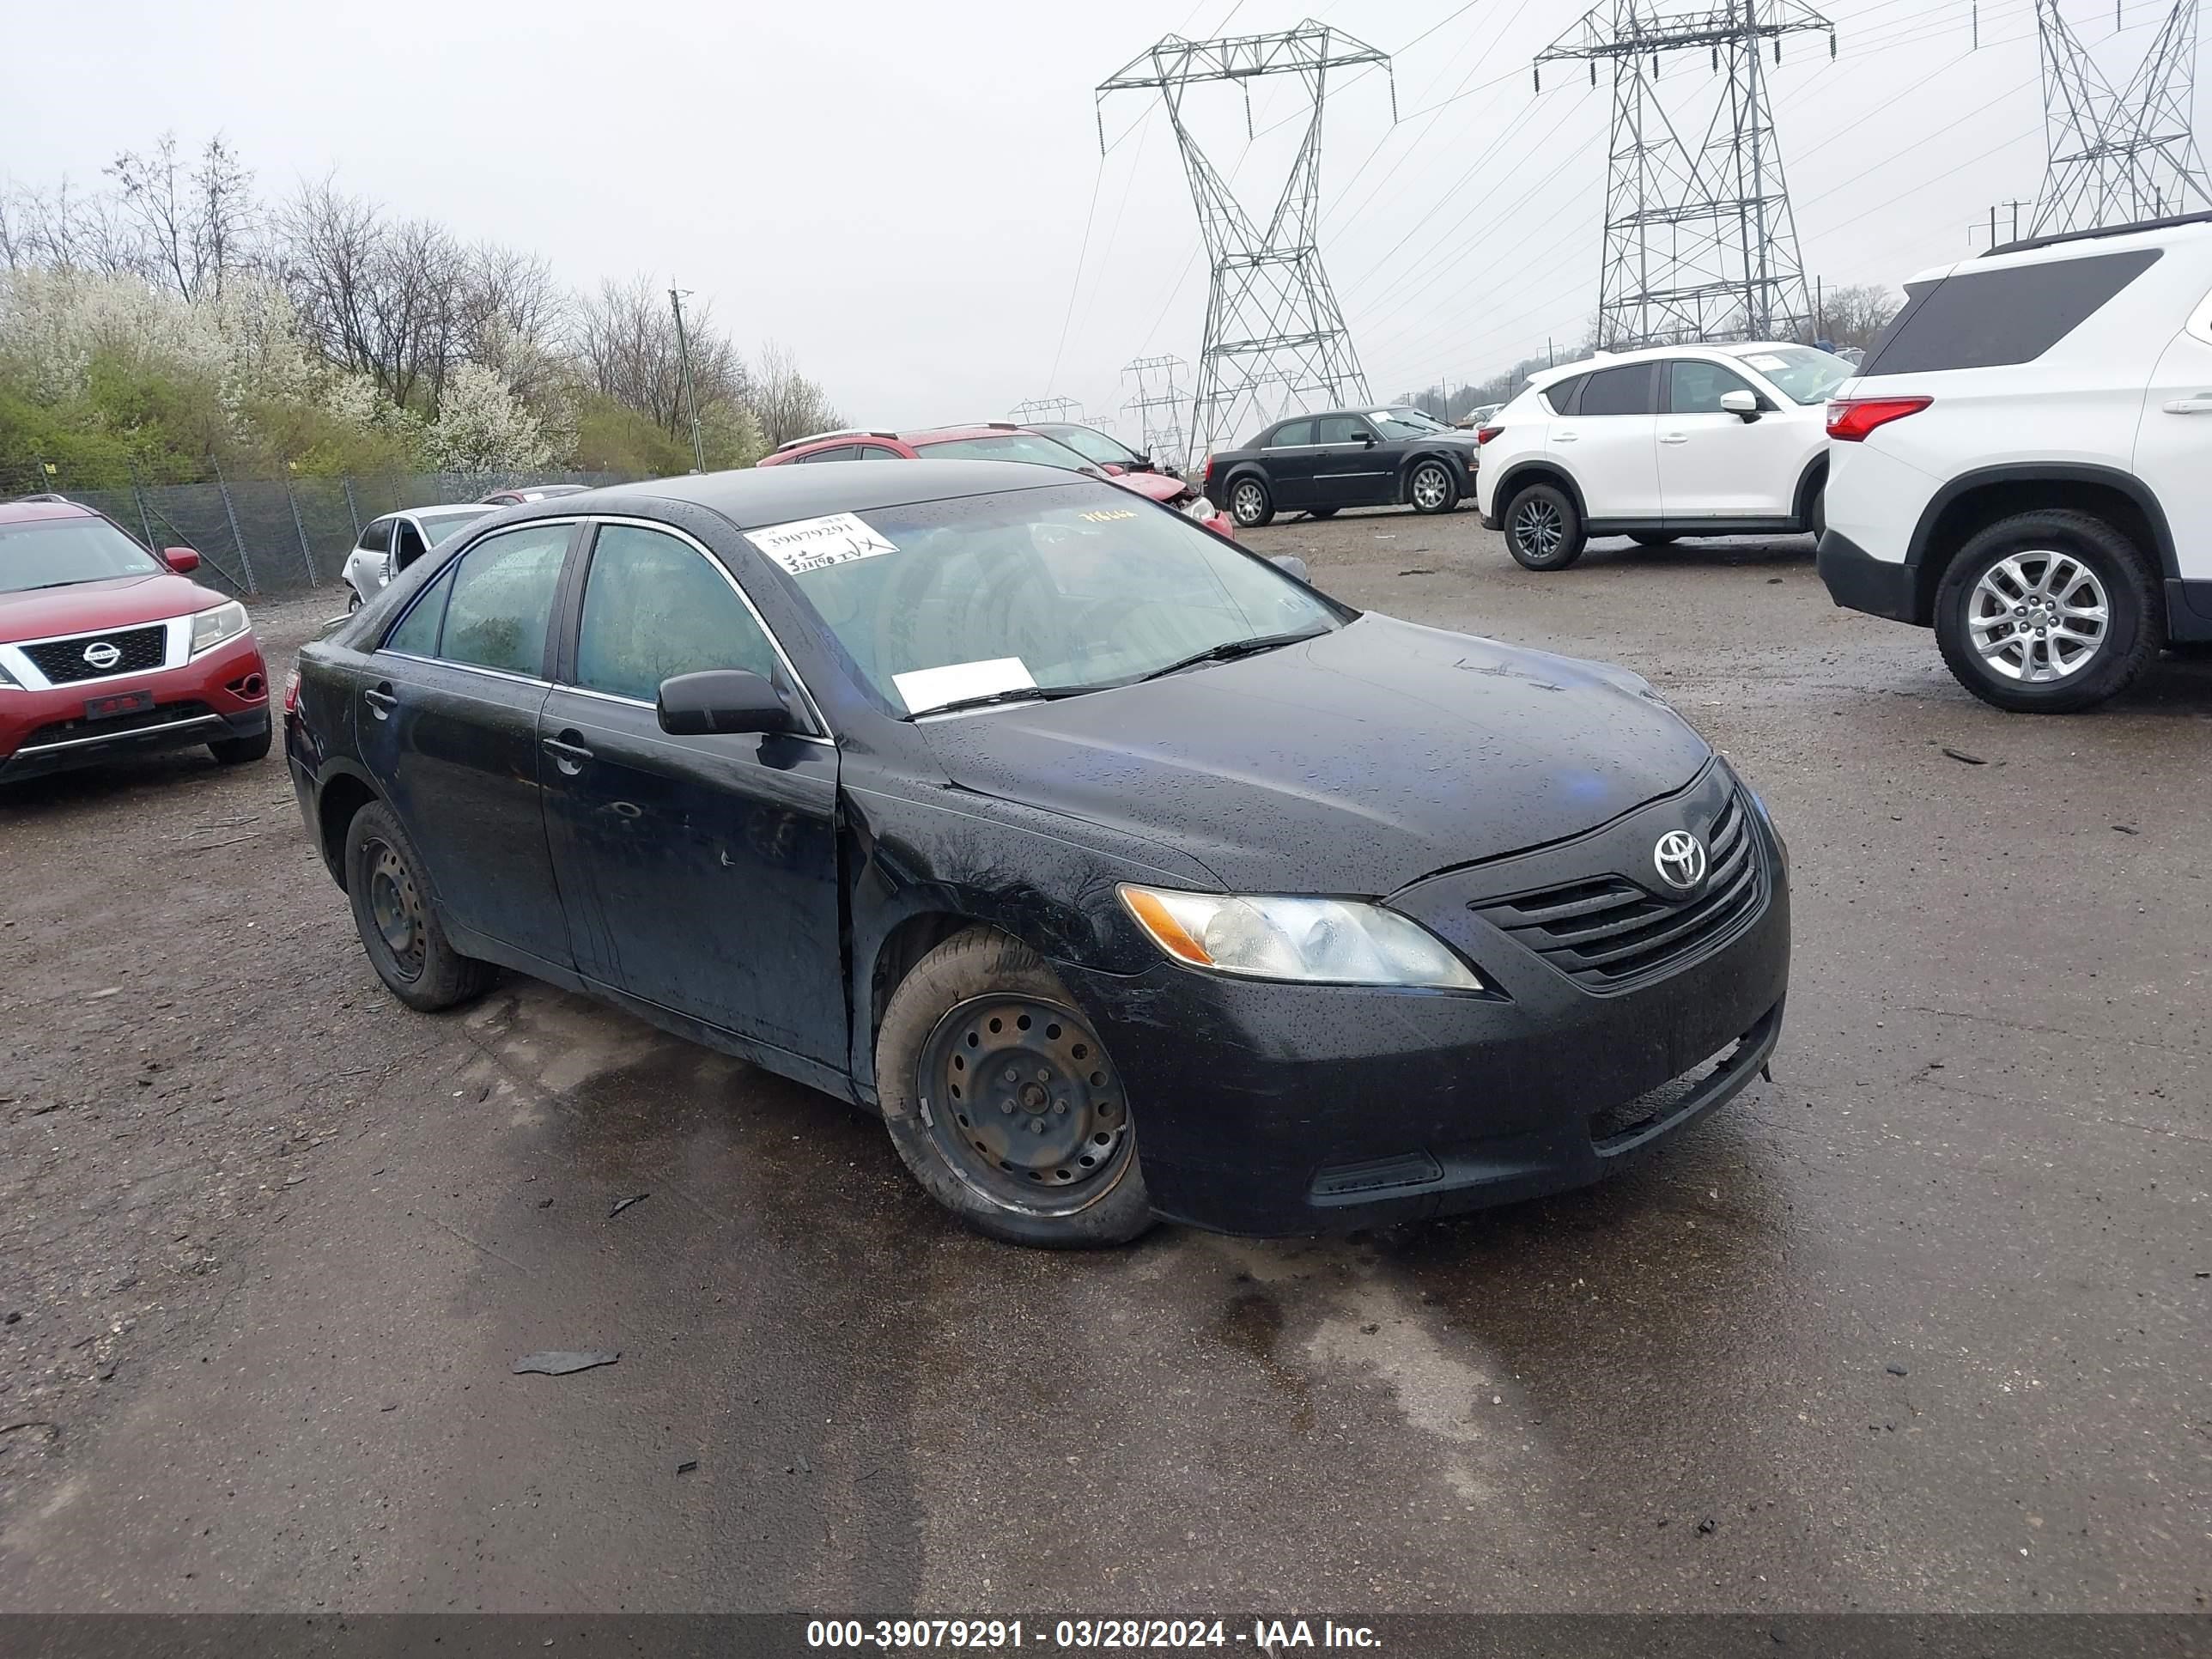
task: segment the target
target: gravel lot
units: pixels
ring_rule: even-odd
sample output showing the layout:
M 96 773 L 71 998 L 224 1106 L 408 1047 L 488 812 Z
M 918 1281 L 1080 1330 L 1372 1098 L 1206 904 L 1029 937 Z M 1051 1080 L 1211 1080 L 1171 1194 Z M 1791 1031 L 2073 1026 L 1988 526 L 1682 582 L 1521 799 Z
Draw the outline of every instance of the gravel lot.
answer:
M 1571 573 L 1530 575 L 1465 511 L 1443 521 L 1371 513 L 1255 532 L 1354 605 L 1636 666 L 1722 745 L 1771 803 L 1794 853 L 1798 967 L 1775 1074 L 1650 1166 L 1601 1189 L 1401 1235 L 1257 1245 L 1165 1227 L 1131 1250 L 1085 1258 L 1020 1253 L 967 1236 L 907 1183 L 879 1128 L 839 1105 L 577 999 L 515 980 L 455 1017 L 413 1016 L 381 993 L 299 824 L 281 761 L 226 773 L 196 751 L 0 791 L 0 1609 L 929 1609 L 954 1613 L 1500 1609 L 2200 1609 L 2212 1603 L 2212 665 L 2166 660 L 2128 702 L 2070 720 L 2002 716 L 1951 683 L 1927 635 L 1832 609 L 1802 540 L 1595 551 Z M 329 600 L 265 607 L 258 618 L 278 672 Z M 508 1375 L 522 1352 L 619 1349 L 619 1364 L 564 1378 Z

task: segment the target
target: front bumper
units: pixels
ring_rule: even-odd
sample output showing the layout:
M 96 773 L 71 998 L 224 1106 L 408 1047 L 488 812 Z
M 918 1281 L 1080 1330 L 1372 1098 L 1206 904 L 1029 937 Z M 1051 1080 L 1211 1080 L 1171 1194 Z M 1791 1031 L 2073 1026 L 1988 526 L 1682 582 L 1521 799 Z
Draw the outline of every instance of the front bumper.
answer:
M 1877 560 L 1836 529 L 1825 529 L 1818 544 L 1817 571 L 1836 605 L 1897 621 L 1925 623 L 1918 605 L 1918 569 L 1911 564 Z
M 1061 968 L 1072 990 L 1097 1019 L 1132 1099 L 1147 1187 L 1163 1216 L 1231 1233 L 1279 1236 L 1420 1219 L 1586 1185 L 1629 1164 L 1741 1091 L 1763 1066 L 1779 1037 L 1787 984 L 1790 933 L 1784 852 L 1760 815 L 1751 815 L 1761 882 L 1757 903 L 1686 960 L 1617 989 L 1594 991 L 1477 915 L 1502 897 L 1557 884 L 1559 871 L 1616 869 L 1630 848 L 1647 858 L 1657 825 L 1695 824 L 1718 769 L 1689 789 L 1562 848 L 1431 878 L 1392 899 L 1467 954 L 1496 995 L 1296 985 L 1222 978 L 1165 963 L 1132 977 Z
M 0 689 L 0 783 L 9 783 L 128 756 L 256 736 L 270 730 L 267 668 L 252 629 L 235 639 L 175 668 L 38 690 Z M 84 718 L 89 698 L 150 690 L 155 707 L 143 713 L 96 720 Z

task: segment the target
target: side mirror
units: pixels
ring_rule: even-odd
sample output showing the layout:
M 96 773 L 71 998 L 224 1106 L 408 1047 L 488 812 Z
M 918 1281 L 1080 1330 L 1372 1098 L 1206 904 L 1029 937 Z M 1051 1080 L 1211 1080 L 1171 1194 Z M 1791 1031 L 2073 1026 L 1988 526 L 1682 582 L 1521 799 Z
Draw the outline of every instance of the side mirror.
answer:
M 1747 422 L 1755 421 L 1759 416 L 1757 396 L 1750 391 L 1739 389 L 1723 393 L 1720 402 L 1723 410 L 1737 416 Z
M 1370 449 L 1377 446 L 1379 441 L 1376 434 L 1370 432 L 1362 434 L 1359 441 L 1364 447 Z
M 200 563 L 200 556 L 194 550 L 185 547 L 169 547 L 162 550 L 161 558 L 173 572 L 181 574 L 189 574 L 196 570 Z
M 1308 568 L 1303 558 L 1294 555 L 1272 556 L 1270 562 L 1290 575 L 1304 583 L 1310 580 Z
M 786 704 L 769 679 L 745 670 L 714 670 L 676 676 L 661 682 L 656 707 L 659 726 L 668 734 L 686 736 L 791 732 L 799 728 Z

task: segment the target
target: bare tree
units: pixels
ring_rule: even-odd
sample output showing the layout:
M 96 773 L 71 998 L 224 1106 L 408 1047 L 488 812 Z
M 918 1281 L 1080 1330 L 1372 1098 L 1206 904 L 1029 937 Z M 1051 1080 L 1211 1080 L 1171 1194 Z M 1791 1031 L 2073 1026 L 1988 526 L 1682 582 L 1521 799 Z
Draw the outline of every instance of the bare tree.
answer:
M 137 228 L 145 273 L 188 301 L 203 297 L 219 297 L 226 275 L 245 263 L 258 214 L 252 191 L 252 175 L 219 133 L 209 138 L 196 163 L 187 168 L 180 159 L 176 136 L 164 133 L 148 155 L 125 150 L 104 171 L 118 183 L 123 212 Z
M 1821 310 L 1824 336 L 1838 346 L 1869 346 L 1902 305 L 1902 296 L 1885 284 L 1870 283 L 1838 287 L 1826 291 Z
M 794 437 L 839 427 L 842 421 L 820 386 L 799 372 L 794 355 L 781 343 L 771 341 L 763 346 L 754 377 L 752 404 L 765 441 L 771 448 Z
M 327 179 L 302 187 L 275 216 L 276 266 L 307 337 L 327 361 L 368 376 L 392 403 L 434 412 L 447 372 L 463 358 L 467 343 L 463 301 L 469 289 L 470 256 L 444 227 L 427 220 L 389 222 L 372 202 L 346 194 Z
M 49 192 L 25 187 L 0 194 L 0 258 L 11 269 L 39 267 L 109 275 L 141 272 L 145 265 L 144 250 L 133 226 L 124 220 L 116 197 L 104 193 L 88 196 L 74 191 L 66 178 Z
M 651 276 L 641 276 L 627 283 L 604 280 L 597 294 L 585 297 L 577 307 L 574 346 L 586 380 L 599 392 L 643 414 L 672 434 L 688 431 L 688 416 L 682 394 L 682 366 L 672 316 L 665 290 Z M 702 410 L 719 402 L 742 408 L 750 403 L 749 379 L 743 359 L 714 324 L 708 306 L 687 306 L 686 328 L 693 377 Z

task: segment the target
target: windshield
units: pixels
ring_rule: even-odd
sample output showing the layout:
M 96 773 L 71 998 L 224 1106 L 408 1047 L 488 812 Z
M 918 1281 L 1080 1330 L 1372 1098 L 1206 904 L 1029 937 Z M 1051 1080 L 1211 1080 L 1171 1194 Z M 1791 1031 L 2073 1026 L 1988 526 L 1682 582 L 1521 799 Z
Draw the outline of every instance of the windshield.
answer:
M 97 517 L 70 517 L 0 525 L 0 592 L 15 592 L 113 578 L 159 574 L 167 568 L 112 524 Z
M 1382 411 L 1370 411 L 1369 416 L 1385 438 L 1419 437 L 1451 429 L 1418 410 L 1401 407 Z
M 1833 354 L 1803 346 L 1778 346 L 1738 354 L 1741 359 L 1800 405 L 1824 404 L 1836 387 L 1856 372 L 1851 364 Z
M 1095 464 L 1127 466 L 1141 463 L 1145 459 L 1109 434 L 1085 426 L 1072 424 L 1056 424 L 1039 429 Z
M 1052 438 L 1029 432 L 1010 432 L 975 437 L 938 441 L 913 440 L 915 448 L 925 451 L 929 459 L 973 459 L 1036 463 L 1071 471 L 1081 471 L 1093 465 L 1085 457 Z
M 421 512 L 414 515 L 430 546 L 440 545 L 466 525 L 487 514 L 491 509 L 484 505 L 441 513 Z
M 1215 538 L 1182 516 L 1137 501 L 1114 485 L 1073 483 L 1064 487 L 1021 490 L 844 514 L 747 532 L 766 557 L 786 573 L 881 705 L 894 714 L 916 714 L 959 699 L 1028 688 L 1089 690 L 1128 683 L 1218 646 L 1270 636 L 1325 632 L 1341 625 L 1342 614 L 1268 564 Z

